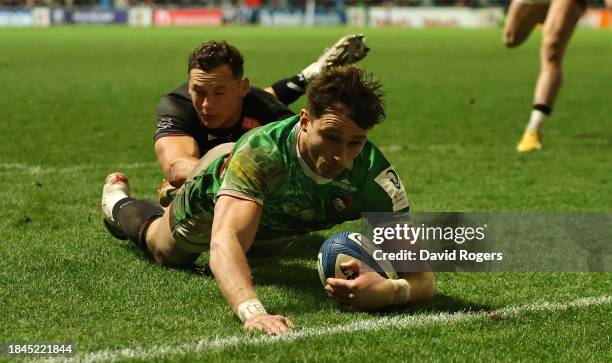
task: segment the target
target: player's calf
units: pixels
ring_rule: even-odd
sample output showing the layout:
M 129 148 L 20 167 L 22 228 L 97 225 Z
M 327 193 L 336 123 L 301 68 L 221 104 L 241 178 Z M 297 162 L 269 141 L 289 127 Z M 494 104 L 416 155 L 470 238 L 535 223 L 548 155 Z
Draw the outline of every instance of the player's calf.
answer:
M 192 253 L 182 250 L 177 244 L 170 227 L 170 220 L 171 216 L 169 211 L 167 210 L 162 217 L 151 223 L 146 234 L 146 245 L 151 254 L 156 262 L 167 267 L 185 267 L 191 265 L 199 257 L 199 253 Z

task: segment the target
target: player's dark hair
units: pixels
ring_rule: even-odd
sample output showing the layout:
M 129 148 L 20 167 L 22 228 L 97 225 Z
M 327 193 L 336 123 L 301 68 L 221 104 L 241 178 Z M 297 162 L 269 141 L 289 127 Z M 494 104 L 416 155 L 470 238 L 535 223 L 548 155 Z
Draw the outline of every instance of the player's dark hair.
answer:
M 351 119 L 360 127 L 366 130 L 383 121 L 385 117 L 384 104 L 384 94 L 381 82 L 373 78 L 373 74 L 365 71 L 354 65 L 345 65 L 347 66 L 334 67 L 324 72 L 310 82 L 307 89 L 308 105 L 308 110 L 314 118 L 319 118 L 326 112 L 332 111 L 344 114 Z
M 234 77 L 237 78 L 242 78 L 244 71 L 243 66 L 244 60 L 237 48 L 224 41 L 209 41 L 202 44 L 195 49 L 189 57 L 188 66 L 188 73 L 193 69 L 199 69 L 208 72 L 224 64 L 228 65 L 231 70 Z

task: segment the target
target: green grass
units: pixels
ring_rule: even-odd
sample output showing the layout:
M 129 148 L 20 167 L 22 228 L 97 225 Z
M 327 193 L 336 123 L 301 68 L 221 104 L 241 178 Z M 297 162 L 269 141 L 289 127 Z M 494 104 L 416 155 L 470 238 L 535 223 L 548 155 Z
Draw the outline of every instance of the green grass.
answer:
M 197 44 L 208 39 L 225 39 L 239 47 L 246 58 L 246 72 L 253 84 L 263 86 L 299 70 L 342 34 L 363 29 L 266 29 L 262 28 L 140 29 L 117 27 L 61 27 L 46 29 L 0 29 L 0 165 L 2 217 L 0 221 L 0 342 L 74 342 L 79 353 L 135 347 L 169 346 L 243 334 L 210 276 L 196 271 L 172 270 L 153 265 L 129 244 L 110 238 L 100 223 L 99 200 L 104 175 L 119 168 L 129 175 L 135 196 L 153 198 L 163 176 L 155 161 L 152 136 L 158 99 L 186 79 L 186 57 Z M 610 100 L 612 45 L 609 32 L 579 30 L 570 45 L 565 66 L 565 83 L 545 135 L 545 150 L 533 155 L 519 155 L 513 150 L 528 116 L 537 71 L 539 32 L 518 49 L 505 50 L 500 43 L 501 30 L 365 30 L 373 52 L 362 64 L 383 79 L 388 93 L 388 120 L 372 132 L 372 139 L 383 148 L 403 179 L 414 211 L 612 211 L 612 108 Z M 484 360 L 611 361 L 610 308 L 609 304 L 550 312 L 532 312 L 501 319 L 477 319 L 451 324 L 433 324 L 306 338 L 257 346 L 244 344 L 218 351 L 159 356 L 159 360 L 337 360 L 341 359 L 386 360 Z M 566 302 L 589 296 L 611 295 L 610 273 L 469 273 L 461 274 L 441 273 L 437 274 L 438 296 L 432 305 L 386 313 L 425 315 L 441 312 L 487 311 L 539 301 Z M 341 312 L 325 296 L 316 275 L 315 255 L 326 232 L 303 238 L 296 249 L 268 261 L 252 263 L 258 293 L 269 310 L 290 316 L 300 329 L 335 326 L 377 315 Z

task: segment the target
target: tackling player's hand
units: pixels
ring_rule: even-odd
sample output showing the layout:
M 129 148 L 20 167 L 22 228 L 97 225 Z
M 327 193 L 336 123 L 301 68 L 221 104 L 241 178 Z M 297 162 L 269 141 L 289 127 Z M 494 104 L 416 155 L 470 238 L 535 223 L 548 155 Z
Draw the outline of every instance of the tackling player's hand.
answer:
M 173 199 L 178 189 L 173 186 L 164 178 L 162 184 L 158 190 L 158 203 L 164 208 L 169 206 Z
M 341 265 L 341 269 L 350 269 L 358 277 L 352 280 L 333 278 L 326 279 L 327 284 L 325 287 L 328 296 L 341 306 L 347 308 L 352 308 L 362 310 L 374 310 L 393 304 L 394 288 L 392 282 L 374 271 L 362 271 L 360 261 L 354 259 Z
M 267 334 L 268 335 L 281 335 L 286 333 L 290 331 L 294 326 L 293 322 L 286 317 L 279 315 L 262 314 L 262 315 L 253 316 L 249 319 L 245 321 L 243 326 L 245 330 L 252 331 L 259 331 Z

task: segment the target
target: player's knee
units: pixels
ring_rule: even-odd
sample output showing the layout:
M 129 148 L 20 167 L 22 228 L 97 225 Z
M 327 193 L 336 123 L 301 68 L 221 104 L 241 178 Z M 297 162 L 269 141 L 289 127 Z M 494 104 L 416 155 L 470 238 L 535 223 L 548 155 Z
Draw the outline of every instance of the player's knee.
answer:
M 506 47 L 511 48 L 515 47 L 521 44 L 522 43 L 522 39 L 520 39 L 514 31 L 510 30 L 505 30 L 507 31 L 504 31 L 502 39 L 503 43 Z
M 544 63 L 553 64 L 560 64 L 562 60 L 563 50 L 562 52 L 563 43 L 560 36 L 555 34 L 544 37 L 542 44 L 541 56 Z

